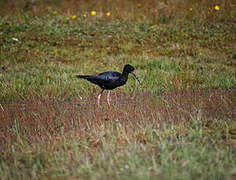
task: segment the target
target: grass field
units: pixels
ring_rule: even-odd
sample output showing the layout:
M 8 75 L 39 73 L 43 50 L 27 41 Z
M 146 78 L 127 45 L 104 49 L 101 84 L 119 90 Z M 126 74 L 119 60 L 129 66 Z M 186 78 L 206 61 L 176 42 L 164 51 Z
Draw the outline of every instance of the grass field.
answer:
M 109 0 L 91 1 L 74 1 L 50 0 L 46 1 L 0 0 L 0 170 L 0 179 L 198 179 L 236 179 L 236 173 L 236 23 L 236 4 L 233 0 L 223 1 L 172 1 L 138 0 L 130 1 Z M 109 70 L 121 71 L 126 63 L 132 64 L 141 81 L 140 85 L 131 77 L 126 85 L 112 92 L 112 105 L 108 106 L 105 100 L 106 92 L 102 97 L 102 107 L 96 107 L 96 96 L 101 90 L 86 81 L 74 78 L 76 74 L 94 74 Z

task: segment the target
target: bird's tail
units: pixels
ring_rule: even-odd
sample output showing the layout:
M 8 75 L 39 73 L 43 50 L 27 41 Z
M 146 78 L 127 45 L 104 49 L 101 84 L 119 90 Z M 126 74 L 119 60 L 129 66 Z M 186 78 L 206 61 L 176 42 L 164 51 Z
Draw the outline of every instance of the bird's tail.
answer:
M 88 75 L 76 75 L 77 78 L 81 78 L 85 79 L 89 77 Z

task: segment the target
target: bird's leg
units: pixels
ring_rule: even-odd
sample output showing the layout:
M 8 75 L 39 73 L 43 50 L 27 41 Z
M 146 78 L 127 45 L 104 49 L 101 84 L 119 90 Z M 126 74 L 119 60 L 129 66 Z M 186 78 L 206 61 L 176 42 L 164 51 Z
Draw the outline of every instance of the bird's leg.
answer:
M 103 93 L 104 89 L 102 89 L 102 90 L 99 94 L 97 99 L 97 103 L 99 107 L 100 106 L 100 102 L 101 94 Z
M 117 92 L 115 90 L 115 98 L 117 104 Z
M 0 103 L 0 108 L 1 108 L 3 112 L 4 110 L 4 109 L 2 105 Z
M 110 95 L 110 91 L 108 91 L 107 98 L 108 105 L 110 106 L 110 100 L 111 102 Z

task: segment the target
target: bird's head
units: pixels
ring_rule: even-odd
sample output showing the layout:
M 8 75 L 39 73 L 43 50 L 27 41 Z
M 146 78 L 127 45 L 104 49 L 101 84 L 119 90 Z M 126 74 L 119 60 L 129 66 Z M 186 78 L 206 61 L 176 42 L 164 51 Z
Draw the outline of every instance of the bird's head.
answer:
M 130 73 L 134 75 L 134 76 L 138 81 L 139 82 L 140 82 L 138 78 L 134 72 L 133 72 L 135 68 L 131 65 L 129 64 L 127 64 L 124 66 L 123 73 L 128 73 L 129 74 Z
M 127 63 L 124 67 L 123 72 L 128 73 L 132 73 L 134 71 L 134 67 L 132 65 L 128 64 Z

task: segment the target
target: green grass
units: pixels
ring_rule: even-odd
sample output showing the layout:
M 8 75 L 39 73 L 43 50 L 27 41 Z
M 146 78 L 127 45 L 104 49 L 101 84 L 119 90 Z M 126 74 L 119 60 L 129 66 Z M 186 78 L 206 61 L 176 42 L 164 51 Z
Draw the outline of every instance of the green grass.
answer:
M 226 140 L 230 140 L 228 130 L 230 122 L 227 123 L 217 122 L 208 127 L 202 123 L 202 119 L 192 119 L 191 123 L 182 123 L 176 126 L 170 125 L 161 129 L 157 129 L 154 124 L 146 124 L 145 129 L 137 129 L 131 132 L 125 130 L 125 126 L 118 122 L 109 122 L 104 126 L 98 127 L 90 132 L 94 136 L 88 136 L 84 137 L 71 133 L 60 135 L 58 139 L 50 140 L 49 144 L 45 143 L 30 144 L 20 140 L 7 152 L 1 155 L 1 177 L 4 179 L 13 179 L 38 178 L 42 179 L 47 178 L 71 178 L 94 179 L 108 179 L 112 178 L 117 179 L 154 179 L 158 178 L 171 179 L 229 179 L 235 176 L 235 149 L 225 145 L 226 141 L 222 139 L 222 136 L 226 136 Z
M 235 40 L 236 42 L 235 1 L 206 2 L 192 1 L 185 2 L 175 1 L 104 1 L 80 1 L 80 5 L 73 1 L 37 1 L 36 5 L 25 6 L 24 1 L 17 1 L 15 5 L 10 5 L 4 1 L 0 0 L 0 147 L 0 178 L 5 179 L 230 179 L 236 179 L 235 122 L 236 55 Z M 94 74 L 109 70 L 121 71 L 126 63 L 132 64 L 141 81 L 140 86 L 131 77 L 126 85 L 116 90 L 119 102 L 113 101 L 110 108 L 105 103 L 99 108 L 93 105 L 96 95 L 101 90 L 86 81 L 75 78 L 75 74 Z M 220 11 L 214 10 L 214 5 L 220 5 Z M 98 13 L 95 17 L 90 14 L 93 9 Z M 111 17 L 104 16 L 105 12 L 111 12 Z M 71 19 L 71 15 L 77 15 L 76 19 Z
M 30 21 L 31 16 L 25 15 L 24 16 L 8 17 L 3 17 L 1 21 L 2 35 L 2 43 L 0 60 L 1 66 L 4 70 L 1 70 L 1 87 L 3 93 L 0 94 L 1 101 L 5 101 L 10 98 L 21 98 L 26 99 L 29 94 L 38 95 L 42 96 L 48 93 L 55 96 L 59 96 L 63 94 L 67 96 L 73 95 L 77 92 L 87 92 L 92 89 L 82 81 L 74 79 L 75 73 L 92 74 L 107 70 L 107 68 L 120 71 L 125 63 L 130 63 L 136 66 L 143 83 L 139 90 L 159 92 L 157 91 L 164 90 L 194 88 L 207 88 L 212 87 L 231 88 L 236 86 L 236 77 L 234 53 L 235 49 L 233 43 L 235 39 L 235 32 L 231 30 L 232 24 L 218 23 L 218 25 L 212 24 L 193 24 L 189 22 L 184 24 L 181 22 L 174 24 L 156 25 L 151 23 L 139 22 L 108 21 L 100 20 L 80 19 L 67 23 L 62 23 L 63 15 L 37 17 Z M 84 84 L 78 89 L 78 83 Z M 17 37 L 18 41 L 12 39 Z M 71 83 L 69 88 L 67 83 Z M 32 88 L 27 88 L 30 84 Z M 87 88 L 82 91 L 81 88 Z M 129 85 L 126 89 L 130 89 Z

